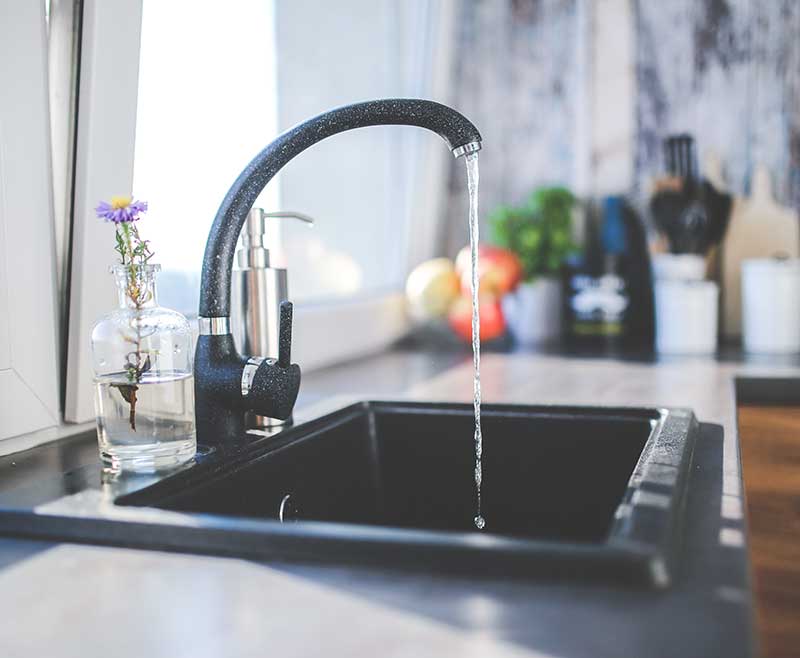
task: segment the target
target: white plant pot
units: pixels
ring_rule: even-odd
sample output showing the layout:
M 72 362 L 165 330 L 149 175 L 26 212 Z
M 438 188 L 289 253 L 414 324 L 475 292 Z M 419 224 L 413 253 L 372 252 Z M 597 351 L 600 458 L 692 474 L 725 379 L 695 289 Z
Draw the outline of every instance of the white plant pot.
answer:
M 561 332 L 562 295 L 560 279 L 552 277 L 543 277 L 529 283 L 521 283 L 515 291 L 502 298 L 501 302 L 503 311 L 509 330 L 516 341 L 521 344 L 530 345 L 551 341 L 559 337 Z

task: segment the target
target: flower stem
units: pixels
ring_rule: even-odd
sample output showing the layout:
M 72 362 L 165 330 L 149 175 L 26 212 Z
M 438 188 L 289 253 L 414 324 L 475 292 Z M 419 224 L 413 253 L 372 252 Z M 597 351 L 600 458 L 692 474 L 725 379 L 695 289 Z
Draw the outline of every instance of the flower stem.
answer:
M 141 345 L 141 328 L 138 316 L 149 294 L 146 286 L 140 281 L 145 272 L 140 269 L 152 255 L 147 241 L 142 240 L 136 227 L 127 222 L 117 225 L 116 237 L 117 243 L 117 250 L 121 258 L 122 265 L 128 267 L 126 294 L 135 311 L 132 328 L 135 333 L 134 350 L 129 354 L 126 366 L 126 371 L 129 382 L 124 391 L 120 385 L 120 393 L 130 406 L 130 425 L 132 430 L 136 431 L 135 415 L 138 387 L 143 373 L 150 369 L 149 355 L 143 363 Z

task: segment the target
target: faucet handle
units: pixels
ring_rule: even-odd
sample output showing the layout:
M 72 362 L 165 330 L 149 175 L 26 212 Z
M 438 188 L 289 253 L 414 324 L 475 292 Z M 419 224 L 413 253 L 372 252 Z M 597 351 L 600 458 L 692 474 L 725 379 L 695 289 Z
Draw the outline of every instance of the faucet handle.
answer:
M 291 364 L 292 321 L 293 315 L 293 304 L 288 301 L 283 301 L 280 305 L 279 332 L 278 366 L 285 368 Z

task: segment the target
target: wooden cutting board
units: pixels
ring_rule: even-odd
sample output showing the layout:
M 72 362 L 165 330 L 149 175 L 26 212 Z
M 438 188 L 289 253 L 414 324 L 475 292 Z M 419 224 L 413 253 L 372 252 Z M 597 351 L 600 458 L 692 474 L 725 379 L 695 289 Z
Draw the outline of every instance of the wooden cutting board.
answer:
M 722 287 L 722 329 L 724 337 L 735 338 L 742 334 L 741 307 L 741 263 L 746 258 L 764 258 L 782 255 L 789 257 L 797 257 L 800 249 L 800 229 L 796 212 L 789 208 L 779 205 L 772 197 L 770 176 L 765 167 L 758 165 L 754 173 L 751 196 L 747 198 L 735 197 L 722 249 L 721 281 Z
M 796 467 L 800 450 L 800 408 L 785 406 L 742 406 L 738 409 L 741 455 L 748 515 L 750 559 L 754 574 L 757 621 L 760 638 L 760 655 L 764 658 L 797 656 L 800 645 L 800 564 L 797 558 L 800 541 L 800 516 L 797 512 L 800 495 L 800 470 Z

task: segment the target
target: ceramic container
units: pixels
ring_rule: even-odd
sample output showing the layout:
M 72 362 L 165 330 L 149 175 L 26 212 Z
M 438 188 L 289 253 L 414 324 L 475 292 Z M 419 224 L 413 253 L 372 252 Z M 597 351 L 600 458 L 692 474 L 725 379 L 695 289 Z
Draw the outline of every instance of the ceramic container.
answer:
M 800 352 L 800 259 L 750 259 L 742 261 L 742 321 L 744 346 L 746 351 L 758 353 L 793 353 Z
M 656 328 L 656 347 L 658 352 L 664 354 L 713 354 L 717 349 L 719 287 L 712 281 L 701 281 L 659 280 L 655 284 Z
M 562 291 L 560 281 L 554 277 L 540 277 L 534 281 L 520 284 L 515 291 L 502 298 L 502 308 L 508 327 L 515 341 L 524 345 L 531 345 L 548 342 L 557 339 L 561 332 Z

